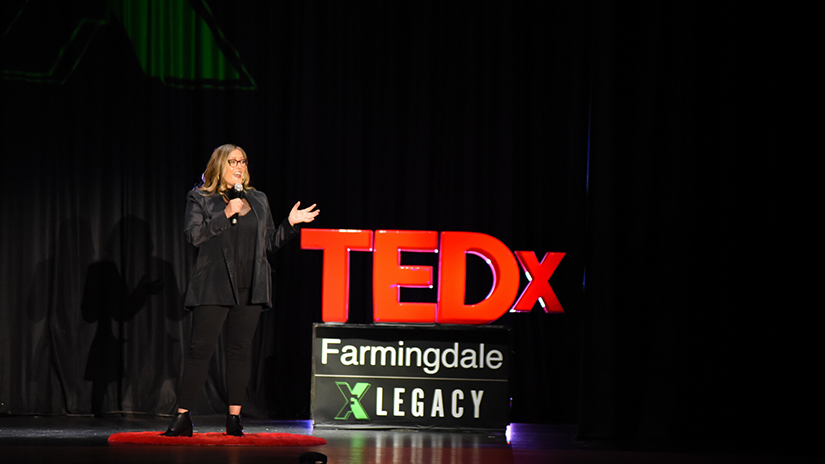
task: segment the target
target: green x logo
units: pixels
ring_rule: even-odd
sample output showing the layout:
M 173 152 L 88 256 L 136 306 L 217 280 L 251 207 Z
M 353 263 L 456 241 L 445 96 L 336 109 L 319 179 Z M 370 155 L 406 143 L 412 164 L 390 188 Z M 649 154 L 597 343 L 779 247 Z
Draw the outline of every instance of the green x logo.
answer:
M 370 420 L 369 416 L 360 402 L 366 392 L 370 388 L 370 383 L 356 383 L 354 388 L 351 388 L 347 382 L 335 382 L 339 390 L 346 401 L 342 408 L 335 417 L 336 420 L 345 420 L 349 418 L 350 414 L 354 415 L 356 419 L 363 420 Z

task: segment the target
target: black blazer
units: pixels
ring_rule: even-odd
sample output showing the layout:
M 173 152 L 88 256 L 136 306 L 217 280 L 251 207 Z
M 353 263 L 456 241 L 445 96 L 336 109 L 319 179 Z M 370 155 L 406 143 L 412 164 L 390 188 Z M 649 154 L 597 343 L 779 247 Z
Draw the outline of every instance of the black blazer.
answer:
M 187 290 L 184 306 L 188 309 L 203 305 L 235 306 L 239 300 L 235 269 L 234 250 L 228 233 L 222 233 L 232 225 L 224 212 L 226 205 L 221 195 L 216 193 L 212 195 L 197 189 L 188 193 L 185 213 L 184 234 L 187 241 L 199 249 Z M 251 299 L 252 304 L 270 308 L 272 295 L 271 268 L 267 258 L 267 252 L 274 252 L 299 233 L 299 229 L 290 225 L 287 218 L 275 229 L 268 200 L 264 193 L 254 190 L 246 190 L 246 197 L 257 219 L 257 230 Z

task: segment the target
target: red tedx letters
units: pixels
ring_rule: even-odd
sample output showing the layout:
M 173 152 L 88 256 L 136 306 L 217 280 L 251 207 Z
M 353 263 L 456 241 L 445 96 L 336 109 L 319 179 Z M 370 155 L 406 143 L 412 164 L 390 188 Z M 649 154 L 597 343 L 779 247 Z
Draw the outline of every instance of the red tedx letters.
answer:
M 513 311 L 530 311 L 538 300 L 546 312 L 564 312 L 548 280 L 566 253 L 547 252 L 540 263 L 532 251 L 515 251 L 515 258 L 507 246 L 493 236 L 471 232 L 443 232 L 439 234 L 433 231 L 378 230 L 374 232 L 367 230 L 301 229 L 301 248 L 323 250 L 322 318 L 324 322 L 346 322 L 348 318 L 349 284 L 349 251 L 373 251 L 373 317 L 376 322 L 483 324 L 494 321 L 510 309 L 518 291 L 520 279 L 519 263 L 524 270 L 529 282 L 512 308 Z M 400 287 L 432 288 L 433 283 L 433 270 L 431 266 L 416 266 L 400 265 L 401 251 L 439 253 L 439 278 L 437 303 L 399 302 Z M 475 304 L 465 305 L 466 271 L 466 257 L 467 253 L 477 255 L 486 261 L 493 273 L 493 285 L 486 298 Z

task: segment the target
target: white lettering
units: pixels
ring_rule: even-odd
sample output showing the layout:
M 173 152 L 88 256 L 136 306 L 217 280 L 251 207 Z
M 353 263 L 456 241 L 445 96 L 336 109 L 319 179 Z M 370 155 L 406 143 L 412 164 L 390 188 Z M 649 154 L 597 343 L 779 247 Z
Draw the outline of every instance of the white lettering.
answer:
M 471 394 L 474 406 L 474 418 L 480 418 L 480 406 L 484 392 L 483 390 L 476 391 L 471 389 Z
M 387 352 L 390 356 L 390 365 L 395 365 L 396 361 L 396 353 L 393 347 L 377 346 L 373 346 L 371 352 L 371 365 L 375 366 L 377 358 L 378 352 L 380 352 L 381 358 L 381 365 L 383 366 L 387 365 Z
M 406 366 L 412 366 L 411 361 L 411 354 L 416 352 L 417 356 L 416 366 L 421 368 L 422 362 L 422 353 L 420 348 L 416 347 L 409 348 L 409 346 L 406 350 Z
M 412 405 L 412 409 L 411 414 L 415 417 L 423 417 L 424 413 L 424 401 L 423 403 L 424 395 L 424 391 L 420 388 L 415 388 L 412 393 L 412 399 L 411 401 Z
M 430 374 L 434 374 L 439 371 L 440 365 L 440 349 L 436 348 L 427 348 L 424 352 L 424 363 L 426 367 L 424 368 L 424 372 Z M 435 354 L 434 358 L 431 362 L 429 354 Z
M 442 393 L 441 389 L 437 389 L 434 391 L 434 395 L 433 404 L 431 410 L 431 417 L 444 417 L 444 413 Z
M 401 410 L 401 405 L 405 402 L 401 398 L 401 394 L 405 393 L 405 388 L 394 388 L 394 406 L 393 410 L 394 416 L 404 416 L 405 412 Z
M 414 388 L 409 399 L 409 413 L 414 417 L 424 417 L 425 413 L 427 392 L 421 388 Z M 406 401 L 406 387 L 394 387 L 392 398 L 392 415 L 396 417 L 404 417 L 407 413 L 405 405 Z M 450 413 L 453 418 L 459 419 L 463 417 L 465 410 L 463 403 L 465 399 L 465 392 L 461 389 L 454 389 L 451 393 Z M 445 408 L 442 389 L 434 389 L 432 396 L 432 402 L 430 412 L 430 417 L 445 417 Z M 481 406 L 485 390 L 470 390 L 473 407 L 473 419 L 479 419 L 481 415 Z M 384 387 L 376 387 L 375 415 L 381 417 L 388 417 L 388 410 L 384 409 Z
M 381 416 L 386 416 L 388 411 L 383 410 L 383 387 L 376 387 L 376 415 Z
M 442 367 L 448 369 L 485 369 L 498 370 L 504 366 L 504 355 L 502 350 L 495 349 L 487 350 L 484 343 L 480 343 L 476 346 L 455 342 L 447 347 L 422 346 L 422 347 L 409 346 L 402 340 L 386 345 L 372 345 L 350 344 L 342 345 L 342 339 L 338 338 L 321 338 L 320 365 L 335 363 L 336 356 L 342 366 L 350 367 L 354 366 L 415 367 L 422 369 L 425 374 L 434 375 L 439 373 Z
M 462 351 L 461 366 L 463 368 L 468 369 L 477 367 L 476 358 L 476 352 L 471 349 L 465 349 Z
M 498 369 L 501 367 L 503 359 L 503 354 L 498 350 L 492 350 L 488 352 L 486 360 L 487 366 L 491 369 Z
M 340 359 L 342 365 L 348 366 L 353 365 L 358 365 L 357 358 L 357 348 L 351 345 L 345 345 L 341 351 L 342 355 Z
M 452 392 L 452 402 L 451 413 L 454 418 L 458 418 L 462 417 L 463 413 L 463 407 L 459 407 L 458 404 L 459 400 L 463 400 L 464 396 L 463 391 L 459 389 L 457 389 Z
M 339 353 L 338 349 L 330 348 L 329 347 L 330 344 L 340 344 L 342 340 L 338 339 L 331 339 L 324 338 L 322 341 L 322 364 L 326 365 L 328 361 L 328 354 L 335 354 Z
M 444 367 L 449 368 L 453 368 L 457 367 L 458 363 L 458 348 L 459 344 L 455 342 L 453 348 L 445 349 L 442 355 L 442 363 Z M 452 363 L 447 361 L 448 355 L 452 355 Z

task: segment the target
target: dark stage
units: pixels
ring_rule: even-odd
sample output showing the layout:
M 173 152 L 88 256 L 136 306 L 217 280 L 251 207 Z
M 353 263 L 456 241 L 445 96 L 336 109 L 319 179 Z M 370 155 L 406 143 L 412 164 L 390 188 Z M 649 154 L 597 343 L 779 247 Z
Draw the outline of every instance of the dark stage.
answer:
M 412 463 L 622 463 L 756 463 L 815 462 L 812 457 L 799 456 L 791 449 L 783 451 L 733 450 L 719 442 L 711 448 L 700 444 L 688 450 L 683 446 L 678 449 L 651 445 L 577 440 L 575 425 L 512 424 L 509 443 L 505 432 L 425 430 L 357 430 L 312 429 L 310 421 L 285 421 L 245 420 L 245 431 L 249 433 L 283 433 L 310 434 L 327 439 L 327 445 L 306 447 L 246 447 L 107 445 L 108 436 L 117 432 L 163 430 L 169 419 L 157 416 L 113 416 L 103 418 L 15 416 L 0 418 L 0 452 L 4 463 L 186 463 L 297 463 L 302 452 L 313 451 L 327 455 L 329 464 Z M 221 432 L 223 417 L 197 417 L 196 432 Z
M 277 225 L 297 202 L 323 210 L 315 221 L 270 258 L 273 308 L 262 313 L 252 340 L 252 367 L 243 403 L 247 432 L 302 432 L 326 438 L 329 463 L 686 462 L 809 462 L 820 440 L 811 410 L 821 402 L 817 378 L 820 328 L 812 298 L 816 241 L 804 240 L 821 202 L 805 192 L 812 150 L 798 151 L 794 123 L 807 101 L 793 99 L 797 46 L 790 36 L 802 14 L 789 6 L 735 2 L 570 0 L 377 2 L 233 0 L 10 0 L 0 5 L 0 139 L 4 144 L 6 210 L 0 228 L 0 462 L 295 462 L 305 448 L 107 446 L 106 438 L 115 432 L 164 430 L 179 400 L 177 391 L 191 339 L 192 313 L 183 308 L 202 250 L 186 241 L 187 193 L 200 182 L 214 147 L 237 143 L 247 154 L 251 186 L 264 195 Z M 308 428 L 313 409 L 313 326 L 318 323 L 375 324 L 397 303 L 425 305 L 429 317 L 389 318 L 385 322 L 454 324 L 445 308 L 479 305 L 504 281 L 513 283 L 494 314 L 464 324 L 504 326 L 510 331 L 500 377 L 488 377 L 477 341 L 467 365 L 448 371 L 446 352 L 465 340 L 444 341 L 439 374 L 473 370 L 500 387 L 507 421 L 517 423 L 513 435 L 425 430 L 347 431 Z M 348 279 L 348 312 L 332 322 L 323 312 L 325 258 L 332 253 L 302 242 L 313 229 L 344 232 L 412 231 L 440 241 L 412 248 L 355 246 L 337 276 Z M 193 408 L 196 431 L 217 431 L 229 400 L 227 343 L 221 340 Z M 459 249 L 451 238 L 467 233 L 496 239 L 512 270 L 500 273 L 475 251 Z M 405 408 L 422 385 L 371 382 L 372 388 L 343 396 L 389 408 L 393 393 L 405 391 Z M 375 356 L 405 341 L 406 366 L 417 344 L 398 338 L 358 345 Z M 414 283 L 389 282 L 401 266 L 420 269 Z M 516 309 L 528 287 L 544 289 L 531 307 Z M 460 389 L 467 412 L 472 405 L 479 388 Z M 335 344 L 340 362 L 356 342 Z M 538 260 L 563 254 L 552 270 Z M 383 375 L 395 382 L 401 361 Z M 342 386 L 328 384 L 337 402 Z

